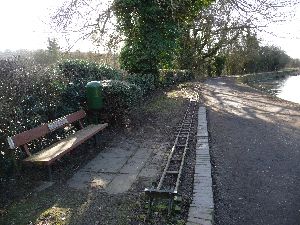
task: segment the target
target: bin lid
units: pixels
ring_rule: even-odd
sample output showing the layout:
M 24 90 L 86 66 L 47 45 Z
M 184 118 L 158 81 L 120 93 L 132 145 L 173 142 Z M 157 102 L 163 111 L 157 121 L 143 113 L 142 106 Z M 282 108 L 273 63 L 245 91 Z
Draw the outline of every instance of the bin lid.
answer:
M 101 85 L 101 81 L 90 81 L 92 82 L 88 82 L 86 86 L 87 87 L 100 87 Z

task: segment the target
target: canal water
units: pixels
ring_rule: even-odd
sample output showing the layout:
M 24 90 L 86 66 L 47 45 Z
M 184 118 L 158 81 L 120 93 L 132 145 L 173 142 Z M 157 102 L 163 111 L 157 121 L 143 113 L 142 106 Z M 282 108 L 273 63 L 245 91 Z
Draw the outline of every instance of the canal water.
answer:
M 286 100 L 300 104 L 300 75 L 296 76 L 287 76 L 284 78 L 282 78 L 275 80 L 252 83 L 252 85 L 260 89 L 278 97 L 282 99 Z

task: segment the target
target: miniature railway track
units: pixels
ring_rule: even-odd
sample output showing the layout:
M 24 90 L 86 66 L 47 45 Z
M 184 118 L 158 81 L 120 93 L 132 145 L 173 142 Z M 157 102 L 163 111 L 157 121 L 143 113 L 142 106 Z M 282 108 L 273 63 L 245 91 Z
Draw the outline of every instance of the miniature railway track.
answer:
M 175 136 L 175 140 L 171 150 L 165 167 L 161 177 L 158 184 L 159 185 L 153 184 L 152 188 L 146 188 L 145 193 L 149 198 L 149 202 L 148 213 L 150 216 L 154 198 L 165 198 L 169 199 L 168 213 L 170 214 L 173 206 L 174 197 L 178 195 L 178 191 L 180 184 L 183 169 L 185 160 L 186 154 L 189 149 L 189 146 L 193 136 L 193 132 L 197 102 L 195 101 L 191 101 L 186 111 L 182 122 L 176 129 Z

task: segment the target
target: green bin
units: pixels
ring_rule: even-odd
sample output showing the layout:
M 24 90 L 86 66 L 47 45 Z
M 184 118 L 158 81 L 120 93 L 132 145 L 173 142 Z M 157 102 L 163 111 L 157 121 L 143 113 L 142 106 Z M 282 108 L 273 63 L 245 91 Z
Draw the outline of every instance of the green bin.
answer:
M 100 81 L 92 81 L 88 83 L 87 83 L 86 87 L 87 99 L 88 109 L 91 110 L 98 110 L 102 109 L 103 105 L 102 89 Z

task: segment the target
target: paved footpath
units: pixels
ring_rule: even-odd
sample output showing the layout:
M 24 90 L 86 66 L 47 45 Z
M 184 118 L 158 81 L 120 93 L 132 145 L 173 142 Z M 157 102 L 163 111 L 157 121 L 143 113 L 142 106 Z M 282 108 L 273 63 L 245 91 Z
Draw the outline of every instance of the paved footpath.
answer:
M 215 224 L 220 225 L 300 225 L 300 106 L 289 102 L 270 97 L 260 92 L 246 86 L 237 84 L 230 78 L 209 79 L 201 88 L 208 110 L 208 117 L 210 137 L 210 150 L 213 166 L 213 182 L 215 209 Z
M 140 143 L 132 140 L 123 138 L 123 139 L 118 138 L 115 142 L 115 145 L 106 149 L 82 168 L 67 182 L 69 186 L 76 189 L 94 189 L 106 192 L 112 194 L 117 194 L 125 192 L 129 190 L 134 182 L 140 177 L 145 178 L 153 178 L 157 175 L 160 164 L 166 149 L 166 144 L 163 143 L 158 145 L 150 141 L 141 141 Z

